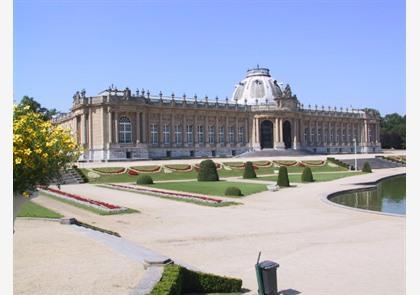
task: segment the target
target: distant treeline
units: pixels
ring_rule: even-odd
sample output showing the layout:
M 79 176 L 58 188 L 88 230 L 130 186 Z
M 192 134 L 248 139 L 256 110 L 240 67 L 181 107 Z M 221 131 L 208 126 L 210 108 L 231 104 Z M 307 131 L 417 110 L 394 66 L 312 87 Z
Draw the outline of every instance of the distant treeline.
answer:
M 405 149 L 406 147 L 406 115 L 402 116 L 397 113 L 389 114 L 381 118 L 381 129 L 380 136 L 381 140 L 382 148 L 386 148 Z

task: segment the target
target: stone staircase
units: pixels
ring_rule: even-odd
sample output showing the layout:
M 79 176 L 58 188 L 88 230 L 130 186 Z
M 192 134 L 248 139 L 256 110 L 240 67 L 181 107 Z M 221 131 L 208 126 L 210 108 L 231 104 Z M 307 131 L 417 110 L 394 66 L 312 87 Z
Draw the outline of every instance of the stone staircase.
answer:
M 391 161 L 381 158 L 360 158 L 362 159 L 357 159 L 357 162 L 358 170 L 361 170 L 365 162 L 368 162 L 371 168 L 374 169 L 384 169 L 388 168 L 405 167 L 405 165 L 404 164 Z M 340 159 L 340 161 L 345 163 L 351 166 L 355 166 L 355 160 L 353 159 Z
M 75 184 L 82 183 L 86 182 L 84 180 L 77 170 L 73 168 L 67 168 L 61 172 L 60 183 L 63 184 Z
M 286 156 L 295 156 L 308 155 L 315 154 L 308 151 L 302 150 L 284 149 L 280 150 L 270 149 L 262 149 L 264 150 L 256 151 L 249 151 L 236 156 L 236 158 L 240 158 L 259 157 L 267 157 Z

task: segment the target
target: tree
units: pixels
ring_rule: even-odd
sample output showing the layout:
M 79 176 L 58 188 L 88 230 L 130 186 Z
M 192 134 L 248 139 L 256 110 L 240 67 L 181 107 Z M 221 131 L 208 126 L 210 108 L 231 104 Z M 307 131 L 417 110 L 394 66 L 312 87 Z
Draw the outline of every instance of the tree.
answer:
M 392 113 L 394 114 L 389 114 L 382 118 L 380 123 L 381 129 L 381 133 L 380 135 L 382 147 L 385 148 L 406 149 L 406 115 L 402 116 L 397 113 Z
M 51 120 L 54 115 L 58 114 L 58 111 L 55 109 L 49 109 L 42 107 L 40 103 L 39 103 L 33 98 L 28 96 L 24 96 L 21 100 L 16 111 L 20 111 L 24 110 L 23 114 L 24 113 L 28 112 L 28 111 L 40 114 L 43 120 Z M 16 113 L 17 116 L 20 113 Z M 25 110 L 25 107 L 29 107 L 27 108 Z
M 217 168 L 215 164 L 212 160 L 205 160 L 200 163 L 200 167 L 197 180 L 200 181 L 218 181 L 219 179 Z
M 255 172 L 254 167 L 252 162 L 249 161 L 245 163 L 245 166 L 243 176 L 244 179 L 255 178 L 257 177 Z
M 279 169 L 278 177 L 277 181 L 277 185 L 283 187 L 289 187 L 290 185 L 288 175 L 287 167 L 285 166 L 280 166 Z

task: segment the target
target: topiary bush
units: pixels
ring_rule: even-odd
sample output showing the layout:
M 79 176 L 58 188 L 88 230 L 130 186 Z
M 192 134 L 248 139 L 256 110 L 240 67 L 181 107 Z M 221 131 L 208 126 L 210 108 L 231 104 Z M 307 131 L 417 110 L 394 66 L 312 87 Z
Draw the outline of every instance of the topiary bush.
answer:
M 243 195 L 240 189 L 236 187 L 227 187 L 225 191 L 225 195 L 228 196 L 241 196 Z
M 277 185 L 281 187 L 289 187 L 290 185 L 288 175 L 287 167 L 283 166 L 280 166 L 279 168 L 279 172 L 277 181 Z
M 179 265 L 166 265 L 160 281 L 155 285 L 153 289 L 149 294 L 154 295 L 178 295 L 192 293 L 227 293 L 240 292 L 242 285 L 242 280 L 233 278 L 224 277 L 206 273 L 192 271 Z
M 362 172 L 368 173 L 372 173 L 372 172 L 369 162 L 364 162 L 362 170 Z
M 301 181 L 304 182 L 312 182 L 314 181 L 313 176 L 311 169 L 312 168 L 306 167 L 305 167 L 302 173 L 301 177 Z
M 243 176 L 244 179 L 255 178 L 257 177 L 255 171 L 254 167 L 252 162 L 249 161 L 245 163 L 245 166 Z
M 153 180 L 151 176 L 147 175 L 140 175 L 137 179 L 136 183 L 139 184 L 153 184 Z
M 200 167 L 197 180 L 200 181 L 219 181 L 219 176 L 217 170 L 216 164 L 211 160 L 205 160 L 200 163 Z

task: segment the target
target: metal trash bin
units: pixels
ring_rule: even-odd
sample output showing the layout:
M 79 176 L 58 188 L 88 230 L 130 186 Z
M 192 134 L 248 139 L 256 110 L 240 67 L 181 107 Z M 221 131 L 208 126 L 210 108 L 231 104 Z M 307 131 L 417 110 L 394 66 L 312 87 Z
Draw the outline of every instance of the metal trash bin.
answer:
M 276 271 L 279 266 L 279 264 L 275 262 L 267 260 L 258 264 L 262 274 L 263 290 L 263 294 L 270 295 L 277 295 L 277 278 Z

